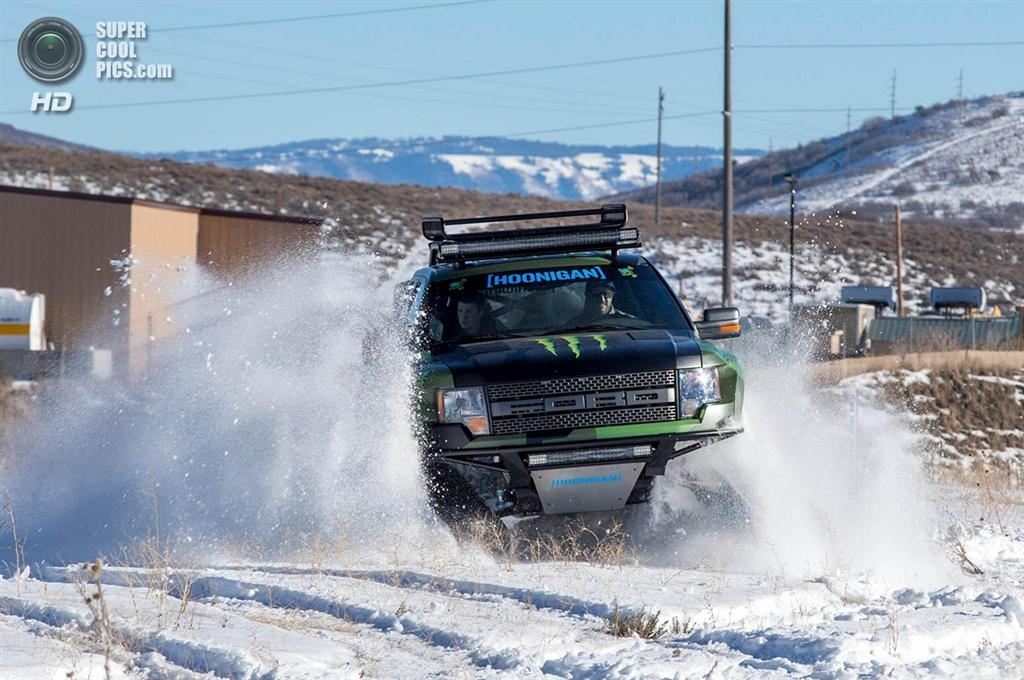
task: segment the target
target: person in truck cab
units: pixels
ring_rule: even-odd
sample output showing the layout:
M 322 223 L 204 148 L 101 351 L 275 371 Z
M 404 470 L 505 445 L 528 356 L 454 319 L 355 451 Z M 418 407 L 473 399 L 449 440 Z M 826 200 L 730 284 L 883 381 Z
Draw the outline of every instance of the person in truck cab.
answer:
M 579 326 L 601 320 L 620 319 L 629 319 L 634 317 L 617 309 L 614 304 L 616 290 L 615 285 L 610 279 L 601 281 L 591 281 L 587 283 L 583 311 L 570 322 L 574 326 Z
M 497 332 L 496 325 L 485 296 L 469 292 L 460 297 L 457 303 L 457 317 L 459 336 L 465 338 L 470 338 L 482 336 L 494 336 Z

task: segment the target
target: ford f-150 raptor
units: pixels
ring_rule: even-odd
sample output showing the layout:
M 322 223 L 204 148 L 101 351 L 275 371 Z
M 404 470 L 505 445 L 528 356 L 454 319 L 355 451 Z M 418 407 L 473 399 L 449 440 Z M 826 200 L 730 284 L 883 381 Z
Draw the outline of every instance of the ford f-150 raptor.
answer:
M 615 204 L 593 209 L 461 219 L 425 218 L 421 226 L 430 248 L 430 264 L 399 287 L 402 312 L 413 331 L 419 392 L 416 400 L 424 468 L 434 507 L 448 520 L 478 511 L 517 516 L 617 510 L 649 499 L 653 481 L 672 459 L 742 432 L 743 374 L 735 356 L 708 341 L 740 335 L 739 312 L 734 308 L 710 308 L 695 322 L 667 282 L 644 256 L 622 251 L 640 246 L 638 229 L 627 226 L 626 206 Z M 479 227 L 504 222 L 588 218 L 585 224 L 494 230 Z M 450 226 L 478 225 L 452 234 Z

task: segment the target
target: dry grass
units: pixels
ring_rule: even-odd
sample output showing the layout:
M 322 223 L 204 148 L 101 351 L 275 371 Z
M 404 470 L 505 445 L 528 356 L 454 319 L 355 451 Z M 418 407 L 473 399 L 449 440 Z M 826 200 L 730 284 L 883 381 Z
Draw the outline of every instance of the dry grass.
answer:
M 109 680 L 111 676 L 110 662 L 114 645 L 126 647 L 126 641 L 118 635 L 112 626 L 106 601 L 103 595 L 102 582 L 102 561 L 98 559 L 94 562 L 85 564 L 83 568 L 84 578 L 77 582 L 78 589 L 90 611 L 93 617 L 91 629 L 96 638 L 104 657 L 104 669 L 105 677 Z M 88 592 L 88 586 L 96 588 L 93 592 Z
M 644 608 L 632 613 L 623 612 L 615 601 L 613 612 L 606 620 L 604 630 L 611 635 L 618 637 L 631 637 L 635 636 L 645 639 L 659 639 L 667 634 L 676 635 L 685 635 L 693 631 L 694 625 L 690 619 L 680 620 L 677 616 L 667 621 L 661 618 L 661 611 L 649 612 Z
M 498 559 L 510 565 L 520 562 L 559 562 L 567 564 L 583 562 L 604 567 L 620 567 L 638 562 L 638 554 L 629 542 L 627 533 L 618 519 L 608 519 L 598 522 L 575 516 L 540 517 L 508 529 L 496 519 L 484 518 L 464 524 L 455 534 L 458 540 L 479 546 Z
M 1024 400 L 1020 399 L 1024 389 L 1010 383 L 1024 381 L 1024 370 L 962 368 L 931 370 L 928 381 L 910 381 L 900 380 L 884 383 L 879 388 L 882 399 L 916 415 L 923 430 L 941 440 L 940 455 L 948 459 L 972 459 L 972 482 L 989 484 L 1003 473 L 1010 478 L 1024 476 L 1024 471 L 1016 467 L 1014 461 L 988 455 L 995 452 L 1024 448 Z

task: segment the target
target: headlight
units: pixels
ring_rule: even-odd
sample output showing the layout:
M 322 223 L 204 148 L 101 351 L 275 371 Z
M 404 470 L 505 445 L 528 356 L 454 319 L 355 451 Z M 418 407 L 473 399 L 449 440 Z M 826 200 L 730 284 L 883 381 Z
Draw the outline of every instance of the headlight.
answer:
M 717 367 L 678 370 L 678 399 L 682 417 L 687 418 L 693 417 L 702 405 L 719 402 L 721 397 L 718 371 Z
M 458 423 L 464 425 L 474 435 L 485 435 L 490 433 L 490 427 L 483 387 L 470 387 L 468 388 L 443 388 L 437 390 L 437 402 L 439 422 L 444 423 Z

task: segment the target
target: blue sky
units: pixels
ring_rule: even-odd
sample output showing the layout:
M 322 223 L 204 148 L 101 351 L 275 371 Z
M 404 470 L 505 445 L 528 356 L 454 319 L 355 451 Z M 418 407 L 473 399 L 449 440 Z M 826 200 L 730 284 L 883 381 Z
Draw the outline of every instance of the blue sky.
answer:
M 721 145 L 722 55 L 719 49 L 693 54 L 514 75 L 285 96 L 122 107 L 109 105 L 324 88 L 494 71 L 722 46 L 722 0 L 541 2 L 506 0 L 413 9 L 445 0 L 320 2 L 64 2 L 3 0 L 0 13 L 0 120 L 21 128 L 103 148 L 137 151 L 246 147 L 308 138 L 378 136 L 388 138 L 442 134 L 497 135 L 653 119 L 658 85 L 666 89 L 666 115 L 701 114 L 665 121 L 666 143 Z M 917 2 L 733 0 L 735 145 L 748 147 L 789 146 L 846 130 L 846 106 L 880 111 L 853 111 L 853 123 L 888 112 L 891 73 L 897 69 L 897 106 L 905 109 L 952 99 L 962 67 L 967 97 L 1024 89 L 1024 45 L 974 47 L 770 49 L 750 45 L 1018 41 L 1024 39 L 1024 1 Z M 28 78 L 18 63 L 16 45 L 19 32 L 34 19 L 51 15 L 72 21 L 86 38 L 87 63 L 72 81 L 48 89 Z M 152 34 L 138 44 L 139 62 L 173 64 L 174 81 L 136 82 L 97 81 L 95 73 L 96 20 L 146 20 Z M 536 139 L 574 143 L 637 144 L 654 142 L 654 122 L 635 123 L 528 135 Z M 33 91 L 50 89 L 72 91 L 77 109 L 66 115 L 27 112 Z M 386 9 L 403 7 L 408 11 L 216 28 L 163 29 Z M 841 109 L 833 112 L 780 114 L 754 111 L 783 108 Z

